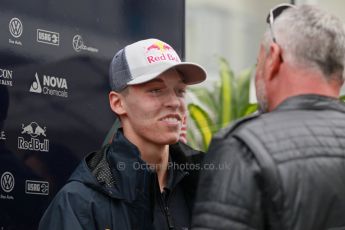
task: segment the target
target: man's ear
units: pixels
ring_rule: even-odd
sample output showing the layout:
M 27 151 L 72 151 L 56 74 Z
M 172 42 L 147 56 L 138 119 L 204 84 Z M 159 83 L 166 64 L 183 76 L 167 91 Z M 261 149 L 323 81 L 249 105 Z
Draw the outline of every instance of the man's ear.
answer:
M 111 109 L 114 112 L 118 115 L 122 115 L 126 113 L 126 111 L 124 105 L 124 96 L 119 93 L 112 91 L 109 94 L 109 101 Z
M 275 43 L 271 43 L 270 46 L 270 48 L 268 56 L 266 63 L 269 66 L 266 66 L 268 71 L 268 72 L 267 76 L 269 81 L 273 79 L 277 74 L 279 72 L 280 66 L 281 65 L 283 61 L 282 56 L 282 51 L 281 47 L 277 44 Z

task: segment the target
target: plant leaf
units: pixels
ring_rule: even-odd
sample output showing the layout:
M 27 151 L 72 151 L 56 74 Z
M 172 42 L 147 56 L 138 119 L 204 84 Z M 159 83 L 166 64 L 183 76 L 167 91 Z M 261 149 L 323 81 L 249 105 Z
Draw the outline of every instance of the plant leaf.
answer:
M 342 95 L 342 97 L 341 95 L 339 99 L 343 101 L 345 101 L 345 95 Z
M 187 129 L 187 144 L 193 148 L 196 149 L 200 148 L 199 147 L 197 143 L 196 137 L 195 136 L 192 130 L 193 129 Z
M 189 104 L 188 106 L 188 110 L 190 115 L 199 131 L 201 135 L 202 139 L 202 141 L 203 149 L 206 150 L 211 140 L 213 132 L 212 129 L 214 126 L 209 116 L 200 106 L 193 104 Z
M 244 114 L 240 117 L 243 117 L 249 115 L 253 113 L 258 110 L 258 104 L 254 103 L 256 104 L 248 104 L 246 109 L 245 110 Z
M 220 128 L 222 128 L 226 126 L 233 118 L 232 114 L 235 107 L 233 103 L 233 83 L 234 75 L 227 62 L 224 58 L 220 58 L 220 68 L 221 86 L 219 94 L 220 107 L 219 108 L 219 119 L 218 124 Z
M 236 94 L 237 92 L 237 114 L 236 119 L 244 116 L 246 112 L 249 103 L 250 85 L 253 68 L 249 68 L 244 70 L 243 70 L 236 79 L 237 83 Z
M 207 88 L 201 87 L 192 87 L 188 89 L 201 101 L 199 102 L 201 102 L 205 105 L 211 110 L 209 111 L 216 111 L 218 110 L 217 105 L 218 104 L 214 99 L 213 95 Z

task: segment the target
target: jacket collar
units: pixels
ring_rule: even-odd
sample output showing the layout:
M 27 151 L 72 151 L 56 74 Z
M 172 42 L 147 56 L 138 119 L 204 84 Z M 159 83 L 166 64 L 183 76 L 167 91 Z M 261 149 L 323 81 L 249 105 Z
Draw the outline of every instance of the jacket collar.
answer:
M 113 194 L 112 196 L 130 201 L 136 200 L 140 194 L 148 198 L 153 191 L 156 177 L 156 173 L 148 169 L 145 162 L 141 158 L 138 148 L 126 139 L 121 130 L 119 130 L 116 135 L 107 153 L 108 161 L 111 166 L 113 175 L 115 175 L 115 185 L 112 190 Z M 200 167 L 204 154 L 189 147 L 188 145 L 179 142 L 169 146 L 169 157 L 171 161 L 177 167 L 172 167 L 169 175 L 173 175 L 173 179 L 170 184 L 172 189 L 180 182 L 188 194 L 189 192 L 195 192 L 198 179 L 198 170 L 194 167 Z
M 78 181 L 101 192 L 102 192 L 113 198 L 125 200 L 130 203 L 143 197 L 150 197 L 150 194 L 154 188 L 155 179 L 156 175 L 146 167 L 146 163 L 141 159 L 139 151 L 136 146 L 129 142 L 123 134 L 121 130 L 119 130 L 112 142 L 104 147 L 98 152 L 93 152 L 86 156 L 71 176 L 69 181 Z M 170 146 L 169 151 L 172 163 L 183 164 L 194 164 L 199 166 L 203 158 L 204 154 L 191 148 L 180 142 Z M 188 193 L 194 193 L 197 184 L 198 172 L 195 168 L 182 170 L 180 166 L 177 179 L 172 182 L 173 187 L 180 181 Z
M 155 177 L 155 173 L 148 168 L 145 162 L 141 159 L 139 151 L 137 147 L 126 139 L 121 130 L 119 130 L 116 135 L 107 152 L 107 160 L 109 163 L 112 173 L 115 178 L 115 186 L 111 188 L 112 196 L 117 198 L 126 200 L 129 202 L 136 200 L 138 196 L 142 196 L 149 197 L 150 190 L 154 181 Z
M 330 110 L 328 109 L 334 110 L 345 113 L 345 104 L 338 99 L 336 98 L 321 95 L 313 94 L 304 94 L 306 95 L 301 95 L 290 97 L 288 98 L 279 105 L 273 111 L 299 110 Z

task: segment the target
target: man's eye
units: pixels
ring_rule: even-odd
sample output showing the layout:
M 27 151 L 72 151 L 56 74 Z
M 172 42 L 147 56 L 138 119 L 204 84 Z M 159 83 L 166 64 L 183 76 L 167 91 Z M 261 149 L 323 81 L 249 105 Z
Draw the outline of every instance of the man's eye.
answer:
M 178 95 L 184 96 L 186 93 L 186 89 L 178 89 Z
M 151 93 L 157 93 L 161 92 L 161 89 L 157 88 L 158 89 L 152 89 L 148 91 Z

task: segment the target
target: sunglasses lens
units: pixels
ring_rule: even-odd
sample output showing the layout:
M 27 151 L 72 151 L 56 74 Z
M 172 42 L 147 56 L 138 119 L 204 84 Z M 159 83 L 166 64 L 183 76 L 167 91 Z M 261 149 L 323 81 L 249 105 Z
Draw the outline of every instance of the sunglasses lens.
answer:
M 288 8 L 290 8 L 290 6 L 280 6 L 282 7 L 278 7 L 272 11 L 274 19 L 278 17 L 282 12 Z

